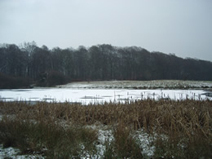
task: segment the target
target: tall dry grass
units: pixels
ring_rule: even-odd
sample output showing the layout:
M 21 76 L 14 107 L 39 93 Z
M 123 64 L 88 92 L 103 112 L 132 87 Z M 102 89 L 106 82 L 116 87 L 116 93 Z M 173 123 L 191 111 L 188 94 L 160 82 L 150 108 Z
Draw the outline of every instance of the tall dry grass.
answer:
M 204 101 L 187 100 L 183 101 L 166 101 L 162 100 L 158 101 L 150 100 L 142 100 L 144 101 L 139 101 L 123 104 L 108 103 L 84 106 L 78 104 L 62 103 L 49 103 L 41 102 L 31 106 L 29 104 L 21 102 L 0 102 L 0 113 L 7 116 L 6 120 L 2 120 L 1 123 L 11 121 L 27 121 L 30 123 L 43 123 L 46 125 L 51 125 L 58 127 L 62 130 L 68 130 L 69 127 L 91 125 L 98 123 L 109 126 L 114 128 L 115 141 L 119 143 L 113 144 L 113 148 L 107 147 L 108 152 L 117 149 L 116 154 L 120 151 L 122 152 L 127 151 L 116 145 L 122 145 L 122 140 L 117 138 L 120 136 L 124 138 L 125 129 L 120 128 L 121 123 L 131 131 L 141 129 L 145 129 L 150 135 L 158 134 L 157 139 L 155 142 L 155 158 L 163 157 L 168 158 L 172 156 L 176 156 L 180 158 L 202 158 L 200 157 L 208 158 L 212 157 L 211 151 L 212 149 L 212 102 L 208 100 Z M 134 144 L 133 140 L 125 141 L 126 142 L 131 142 L 130 145 Z M 134 151 L 129 149 L 130 146 L 127 146 L 127 150 Z M 0 131 L 3 131 L 1 126 Z M 167 138 L 162 137 L 167 135 Z M 137 150 L 136 146 L 133 147 Z

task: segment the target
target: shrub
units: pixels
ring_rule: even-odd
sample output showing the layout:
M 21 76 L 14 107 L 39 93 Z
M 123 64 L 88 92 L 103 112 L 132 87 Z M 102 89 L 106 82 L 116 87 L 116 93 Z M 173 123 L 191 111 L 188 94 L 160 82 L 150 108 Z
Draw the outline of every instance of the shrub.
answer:
M 45 155 L 48 158 L 71 158 L 75 157 L 76 158 L 81 156 L 92 155 L 96 153 L 95 146 L 95 142 L 97 139 L 97 135 L 96 131 L 91 129 L 71 126 L 72 127 L 65 128 L 60 125 L 54 123 L 50 121 L 36 121 L 17 119 L 19 118 L 11 119 L 8 117 L 4 117 L 2 121 L 0 121 L 0 141 L 4 147 L 18 147 L 23 154 L 30 153 L 37 153 Z
M 38 86 L 49 87 L 51 87 L 57 85 L 61 85 L 67 83 L 69 80 L 69 78 L 62 73 L 57 71 L 48 71 L 50 72 L 46 72 L 40 75 L 40 76 L 37 83 Z
M 129 158 L 142 159 L 143 157 L 141 151 L 142 153 L 142 150 L 139 145 L 136 141 L 135 138 L 132 137 L 130 133 L 131 130 L 124 124 L 122 123 L 120 123 L 116 128 L 114 131 L 113 136 L 114 134 L 114 141 L 110 143 L 106 143 L 106 150 L 104 154 L 104 156 L 106 159 L 113 158 L 121 158 L 119 159 L 125 158 Z
M 195 135 L 191 138 L 187 138 L 187 137 L 183 135 L 184 136 L 176 136 L 175 138 L 171 137 L 165 139 L 162 137 L 157 138 L 156 142 L 155 140 L 155 145 L 156 149 L 154 155 L 155 158 L 160 158 L 162 155 L 164 159 L 165 158 L 179 158 L 183 159 L 194 158 L 200 159 L 201 158 L 209 159 L 212 157 L 212 153 L 211 151 L 212 147 L 211 143 L 212 141 L 211 137 L 210 139 L 199 138 L 199 136 L 197 135 Z
M 47 85 L 50 86 L 52 86 L 64 84 L 67 82 L 67 78 L 63 73 L 55 71 L 52 71 L 48 73 L 47 81 Z
M 31 80 L 29 78 L 25 77 L 18 77 L 10 76 L 0 73 L 0 89 L 11 89 L 24 88 L 28 88 L 30 86 Z

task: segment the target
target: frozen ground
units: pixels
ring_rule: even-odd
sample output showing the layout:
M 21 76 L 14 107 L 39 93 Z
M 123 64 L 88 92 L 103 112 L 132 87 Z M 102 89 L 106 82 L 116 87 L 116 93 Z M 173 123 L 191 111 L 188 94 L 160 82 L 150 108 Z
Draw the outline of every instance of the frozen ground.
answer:
M 203 89 L 207 88 L 212 89 L 212 81 L 191 81 L 173 80 L 155 80 L 151 81 L 101 81 L 81 82 L 74 82 L 64 85 L 60 85 L 56 87 L 63 88 L 84 88 L 88 89 L 97 88 L 109 89 L 113 88 L 120 89 L 155 89 L 159 88 L 164 89 L 189 89 L 187 88 L 194 89 Z
M 211 94 L 212 86 L 212 82 L 194 81 L 188 81 L 168 80 L 166 81 L 162 80 L 160 81 L 108 81 L 86 82 L 75 82 L 68 84 L 50 88 L 44 88 L 22 89 L 10 89 L 0 90 L 0 100 L 5 101 L 29 101 L 32 103 L 39 101 L 56 102 L 75 102 L 85 104 L 91 103 L 112 102 L 121 102 L 146 99 L 148 98 L 153 99 L 166 99 L 179 100 L 188 99 L 203 100 L 212 98 L 212 92 Z
M 86 105 L 90 103 L 116 102 L 128 102 L 136 100 L 142 100 L 147 98 L 156 100 L 161 99 L 166 99 L 179 100 L 190 99 L 199 100 L 212 99 L 212 97 L 207 96 L 206 92 L 203 90 L 195 90 L 191 89 L 187 90 L 183 89 L 179 90 L 173 89 L 120 89 L 99 89 L 95 88 L 95 89 L 71 88 L 41 88 L 37 89 L 24 89 L 4 90 L 0 90 L 0 101 L 29 101 L 33 104 L 35 102 L 41 101 L 54 102 L 74 102 L 84 104 Z

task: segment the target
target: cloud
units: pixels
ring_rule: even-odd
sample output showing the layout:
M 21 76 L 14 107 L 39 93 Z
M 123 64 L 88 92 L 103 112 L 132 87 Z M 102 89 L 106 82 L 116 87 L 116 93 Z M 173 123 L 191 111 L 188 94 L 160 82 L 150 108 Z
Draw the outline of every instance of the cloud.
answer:
M 194 57 L 205 59 L 209 58 L 207 53 L 210 49 L 212 38 L 212 24 L 211 20 L 212 14 L 212 2 L 209 0 L 189 0 L 187 1 L 181 0 L 176 1 L 166 0 L 104 0 L 29 0 L 0 0 L 0 43 L 14 43 L 19 44 L 24 42 L 35 41 L 40 45 L 44 44 L 50 47 L 77 47 L 81 45 L 89 46 L 97 44 L 106 43 L 119 46 L 126 46 L 135 45 L 143 47 L 151 51 L 159 51 L 167 53 L 172 53 L 184 57 Z M 210 58 L 212 62 L 212 57 Z

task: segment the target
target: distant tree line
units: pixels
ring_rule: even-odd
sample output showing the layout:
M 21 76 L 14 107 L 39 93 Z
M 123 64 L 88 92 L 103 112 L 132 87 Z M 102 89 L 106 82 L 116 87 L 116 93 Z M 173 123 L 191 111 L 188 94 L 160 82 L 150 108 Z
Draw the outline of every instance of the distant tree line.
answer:
M 21 87 L 29 86 L 29 84 L 34 84 L 42 86 L 52 86 L 58 84 L 63 84 L 72 81 L 83 81 L 106 80 L 155 80 L 166 79 L 189 80 L 212 80 L 212 62 L 189 58 L 185 59 L 178 57 L 173 54 L 166 54 L 159 52 L 151 52 L 139 47 L 117 47 L 105 44 L 101 45 L 92 46 L 88 48 L 81 46 L 77 49 L 68 48 L 64 49 L 57 47 L 50 50 L 46 46 L 38 47 L 35 42 L 22 44 L 24 46 L 18 46 L 14 44 L 2 44 L 0 47 L 0 88 Z

